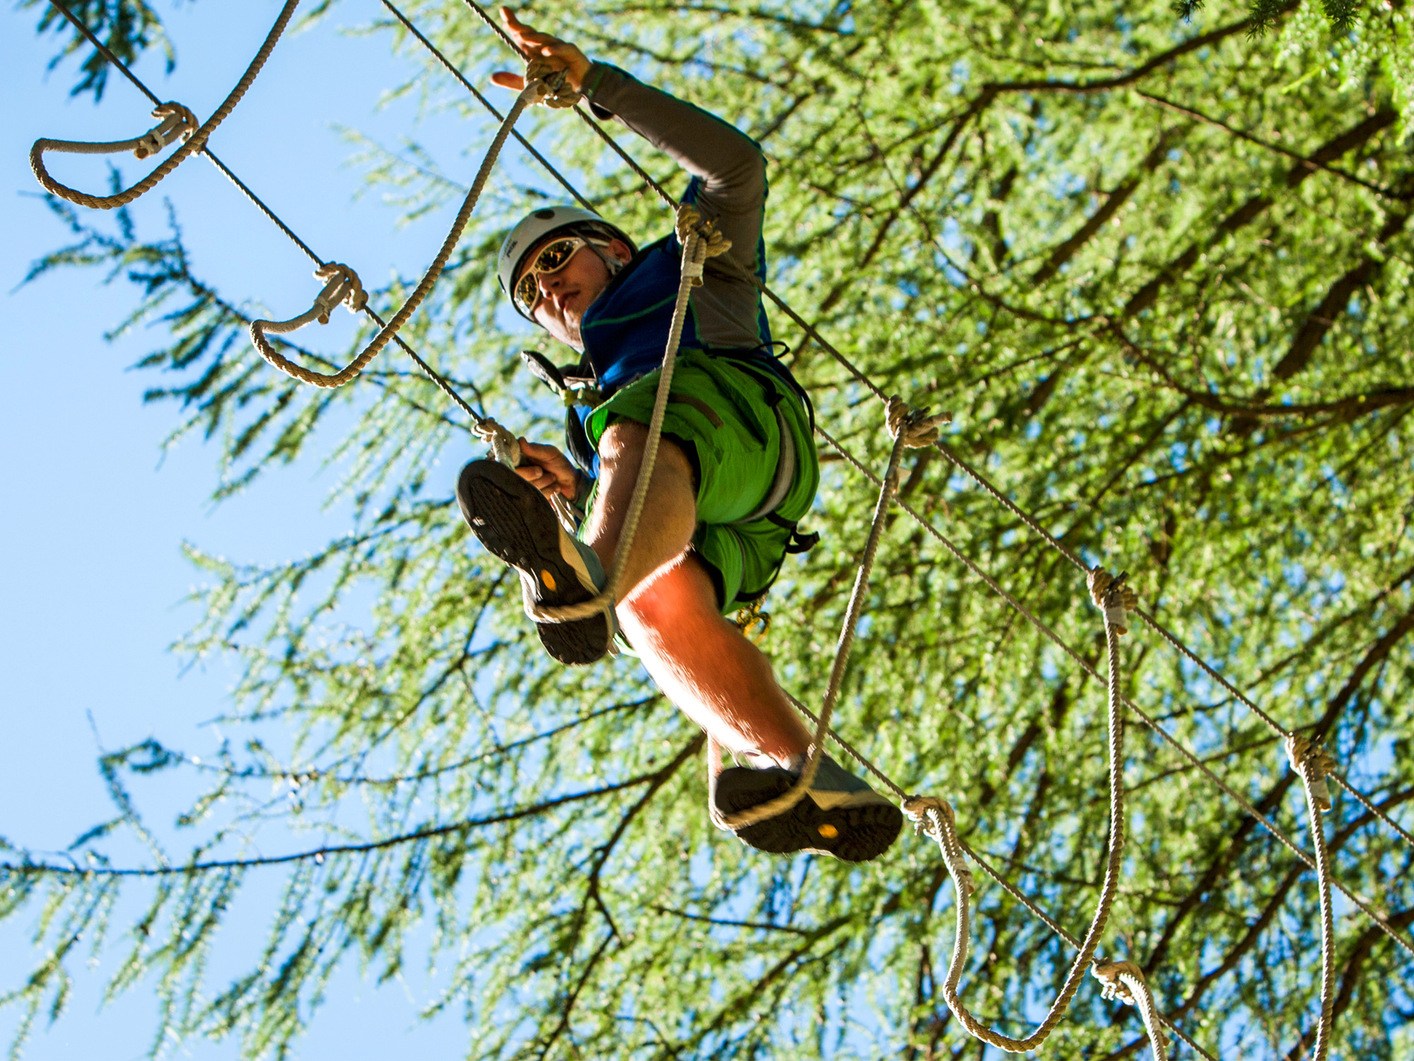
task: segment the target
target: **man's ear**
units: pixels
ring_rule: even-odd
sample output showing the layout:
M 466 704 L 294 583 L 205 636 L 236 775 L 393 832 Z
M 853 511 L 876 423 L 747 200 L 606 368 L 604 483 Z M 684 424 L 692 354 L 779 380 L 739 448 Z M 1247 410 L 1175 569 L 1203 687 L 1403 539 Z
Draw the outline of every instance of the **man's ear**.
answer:
M 609 243 L 606 249 L 609 255 L 622 263 L 627 263 L 632 257 L 632 251 L 629 245 L 623 240 L 618 238 L 614 238 Z

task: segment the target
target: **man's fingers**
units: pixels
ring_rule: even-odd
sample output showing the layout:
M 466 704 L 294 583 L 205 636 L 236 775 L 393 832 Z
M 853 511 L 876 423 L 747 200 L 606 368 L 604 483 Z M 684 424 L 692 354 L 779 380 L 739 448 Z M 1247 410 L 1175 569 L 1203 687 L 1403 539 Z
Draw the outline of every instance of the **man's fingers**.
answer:
M 522 75 L 509 72 L 499 71 L 491 74 L 491 80 L 495 85 L 517 92 L 524 90 L 524 79 Z

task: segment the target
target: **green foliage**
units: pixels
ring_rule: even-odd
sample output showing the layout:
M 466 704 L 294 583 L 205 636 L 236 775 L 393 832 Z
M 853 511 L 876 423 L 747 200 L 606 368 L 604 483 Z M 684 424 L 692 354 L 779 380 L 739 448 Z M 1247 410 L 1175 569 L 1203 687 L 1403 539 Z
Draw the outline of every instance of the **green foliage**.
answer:
M 87 26 L 110 52 L 129 66 L 143 53 L 153 47 L 162 54 L 167 72 L 175 68 L 176 54 L 158 14 L 146 0 L 64 0 L 63 6 Z M 109 76 L 116 72 L 103 55 L 91 47 L 83 33 L 50 0 L 18 0 L 19 8 L 40 8 L 37 32 L 60 38 L 59 51 L 51 62 L 51 69 L 76 52 L 84 57 L 80 65 L 80 75 L 69 93 L 75 96 L 91 93 L 96 100 L 102 97 Z
M 1350 23 L 1339 37 L 1314 9 L 1259 4 L 1254 19 L 1205 6 L 1110 9 L 958 2 L 741 6 L 644 2 L 574 8 L 579 43 L 752 130 L 772 159 L 771 285 L 884 390 L 955 414 L 947 444 L 1086 562 L 1129 571 L 1143 605 L 1286 727 L 1323 737 L 1351 783 L 1397 819 L 1414 792 L 1410 758 L 1414 553 L 1410 539 L 1411 283 L 1408 14 Z M 73 846 L 74 868 L 7 851 L 0 915 L 38 917 L 35 955 L 9 999 L 34 1016 L 62 1009 L 79 934 L 128 952 L 111 990 L 158 985 L 157 1053 L 167 1031 L 239 1038 L 250 1057 L 285 1053 L 343 962 L 383 980 L 425 954 L 445 990 L 426 1009 L 465 1017 L 469 1056 L 937 1057 L 975 1053 L 941 999 L 954 900 L 936 852 L 914 840 L 869 867 L 755 857 L 710 831 L 702 811 L 701 740 L 625 658 L 583 672 L 554 669 L 538 651 L 505 571 L 467 543 L 444 480 L 467 451 L 463 422 L 389 353 L 346 390 L 314 393 L 272 372 L 245 347 L 246 314 L 193 274 L 175 218 L 156 236 L 120 214 L 111 229 L 57 206 L 74 239 L 35 267 L 133 283 L 136 305 L 124 328 L 162 320 L 169 338 L 142 363 L 178 425 L 222 447 L 224 498 L 276 462 L 327 459 L 355 513 L 351 532 L 294 561 L 226 560 L 191 546 L 207 614 L 180 650 L 241 661 L 225 744 L 198 757 L 151 741 L 103 759 L 115 812 Z M 901 496 L 929 526 L 899 515 L 887 534 L 838 728 L 907 789 L 948 797 L 967 843 L 1075 935 L 1090 921 L 1107 836 L 1102 687 L 950 554 L 941 537 L 1023 602 L 1096 669 L 1104 647 L 1080 574 L 936 450 L 909 455 Z M 1318 1006 L 1318 922 L 1312 874 L 1207 778 L 1130 714 L 1125 879 L 1101 952 L 1145 967 L 1160 1009 L 1215 1056 L 1281 1056 L 1310 1041 Z M 1126 694 L 1301 845 L 1309 827 L 1277 736 L 1220 685 L 1142 626 L 1123 641 Z M 493 251 L 506 216 L 564 191 L 550 174 L 489 193 L 435 297 L 404 333 L 492 413 L 552 433 L 556 411 L 512 376 L 513 338 L 497 339 Z M 865 532 L 874 487 L 830 450 L 814 523 L 826 541 L 780 582 L 768 650 L 790 690 L 816 703 Z M 990 1023 L 1016 1035 L 1049 1003 L 1072 957 L 1062 941 L 999 888 L 980 889 L 964 996 Z M 1335 1057 L 1401 1057 L 1414 962 L 1348 903 L 1337 919 Z M 1405 934 L 1414 919 L 1410 847 L 1343 792 L 1324 824 L 1338 879 Z M 888 445 L 880 406 L 827 351 L 776 313 L 774 321 L 830 435 L 868 467 L 882 469 Z M 571 116 L 532 114 L 525 127 L 562 171 L 633 232 L 663 231 L 665 213 Z M 1056 1056 L 1116 1057 L 1143 1036 L 1136 1019 L 1086 985 L 1047 1048 Z M 417 147 L 359 144 L 376 181 L 432 210 L 461 195 Z M 499 45 L 448 1 L 426 0 L 414 10 L 466 70 L 488 70 Z M 143 779 L 154 774 L 193 780 L 200 788 L 176 823 L 182 854 L 167 855 L 140 814 Z M 236 977 L 217 984 L 205 972 L 221 925 L 241 902 L 269 928 Z M 249 866 L 274 862 L 287 874 L 281 902 L 266 911 L 242 891 Z M 151 903 L 135 922 L 107 923 L 119 889 Z M 641 143 L 624 142 L 655 175 L 671 169 Z

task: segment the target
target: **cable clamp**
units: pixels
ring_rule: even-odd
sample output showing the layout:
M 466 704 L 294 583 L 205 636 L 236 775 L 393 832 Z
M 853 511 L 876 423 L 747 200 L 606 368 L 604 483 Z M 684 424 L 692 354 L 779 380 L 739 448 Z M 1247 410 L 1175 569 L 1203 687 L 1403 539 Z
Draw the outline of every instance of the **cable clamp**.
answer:
M 1087 581 L 1092 602 L 1104 612 L 1106 625 L 1114 629 L 1119 637 L 1128 632 L 1129 612 L 1137 609 L 1137 596 L 1132 588 L 1125 582 L 1127 571 L 1114 577 L 1097 564 L 1088 574 Z
M 135 140 L 132 151 L 137 159 L 144 159 L 160 152 L 180 138 L 185 143 L 200 125 L 190 109 L 177 102 L 169 102 L 158 105 L 151 114 L 160 120 L 159 124 Z
M 1318 743 L 1294 733 L 1285 737 L 1285 747 L 1291 766 L 1309 787 L 1313 800 L 1322 812 L 1329 812 L 1332 808 L 1332 800 L 1325 776 L 1336 768 L 1334 758 Z

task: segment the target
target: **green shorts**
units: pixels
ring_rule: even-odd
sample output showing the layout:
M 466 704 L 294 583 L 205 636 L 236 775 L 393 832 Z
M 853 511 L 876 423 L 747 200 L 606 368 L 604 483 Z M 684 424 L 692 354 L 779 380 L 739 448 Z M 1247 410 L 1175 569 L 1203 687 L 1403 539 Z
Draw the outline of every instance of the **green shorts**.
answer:
M 738 359 L 713 358 L 696 351 L 683 351 L 676 361 L 662 433 L 684 447 L 697 472 L 697 526 L 691 548 L 705 563 L 717 587 L 719 608 L 727 615 L 763 596 L 776 578 L 794 534 L 794 524 L 810 509 L 819 483 L 819 465 L 808 413 L 801 399 L 789 385 L 766 368 L 752 369 Z M 593 410 L 584 427 L 594 448 L 611 422 L 622 419 L 649 424 L 660 374 L 657 370 L 629 384 Z M 782 452 L 781 433 L 783 425 L 794 445 L 795 472 L 783 498 L 771 514 L 748 520 L 771 494 Z

